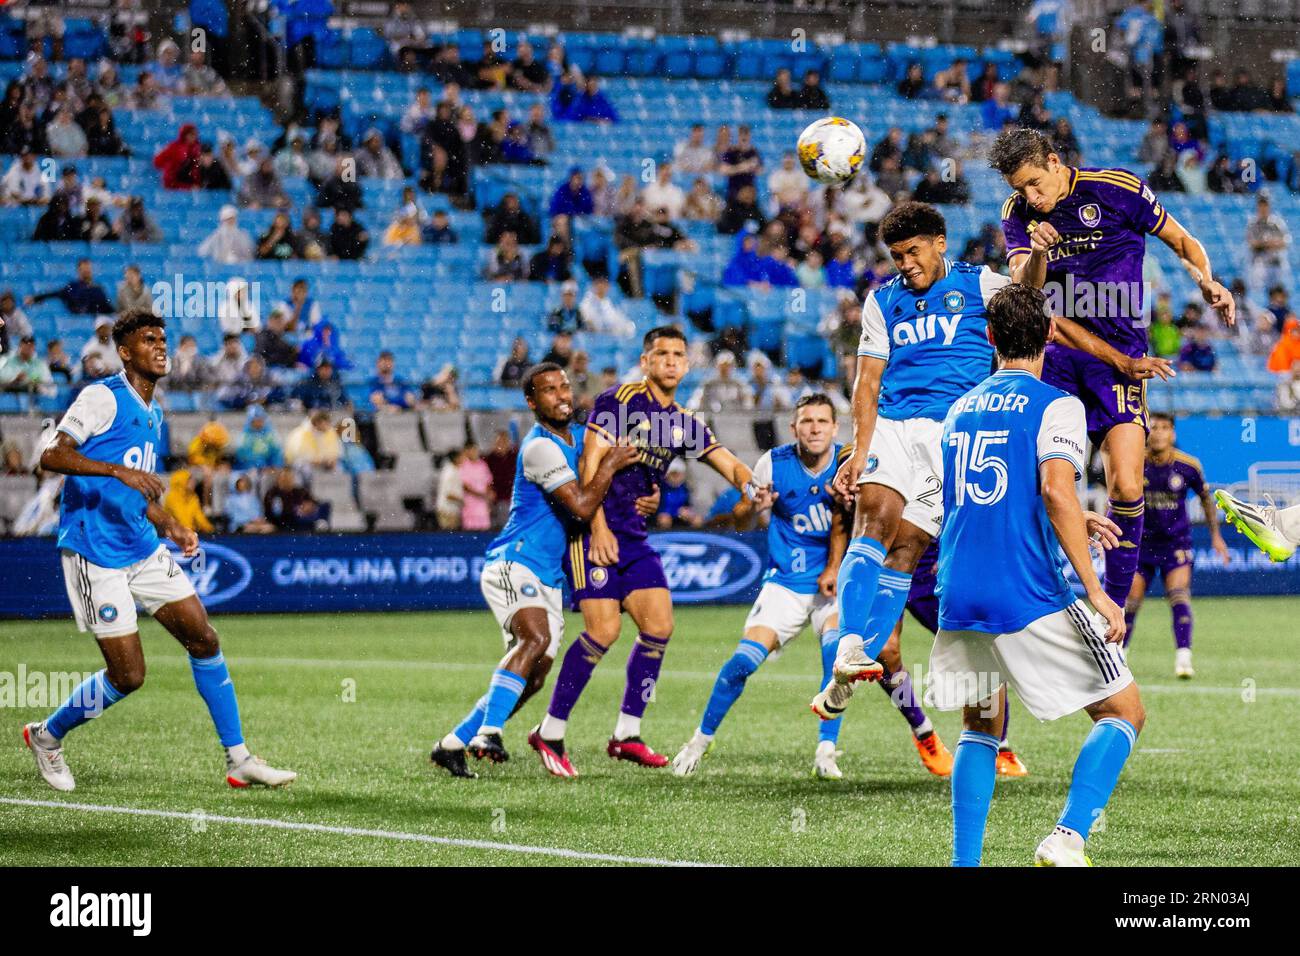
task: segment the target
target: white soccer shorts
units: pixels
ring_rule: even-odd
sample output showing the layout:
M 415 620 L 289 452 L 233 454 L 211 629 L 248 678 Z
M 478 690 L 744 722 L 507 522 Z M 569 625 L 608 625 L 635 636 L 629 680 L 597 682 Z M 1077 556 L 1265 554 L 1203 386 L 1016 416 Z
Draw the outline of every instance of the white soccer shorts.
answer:
M 1052 721 L 1116 694 L 1134 680 L 1118 645 L 1105 641 L 1105 621 L 1080 600 L 1061 610 L 1037 619 L 1021 631 L 995 636 L 984 632 L 939 630 L 930 658 L 927 703 L 941 710 L 953 710 L 989 699 L 1006 682 L 1038 720 Z
M 943 495 L 942 422 L 921 418 L 902 420 L 877 418 L 866 464 L 858 484 L 880 484 L 896 490 L 905 500 L 903 519 L 933 536 L 939 535 L 943 518 Z
M 837 611 L 835 598 L 827 598 L 818 591 L 810 594 L 797 593 L 782 585 L 767 581 L 763 586 L 745 621 L 744 628 L 746 633 L 753 627 L 764 627 L 774 632 L 781 647 L 798 635 L 811 621 L 814 632 L 819 635 L 825 630 L 827 622 Z
M 91 631 L 97 638 L 120 637 L 138 631 L 137 602 L 151 615 L 164 606 L 196 594 L 193 584 L 177 563 L 166 545 L 161 544 L 149 557 L 122 568 L 103 568 L 75 552 L 63 549 L 61 555 L 65 584 L 79 632 Z
M 564 626 L 562 595 L 561 589 L 543 585 L 535 573 L 523 563 L 511 561 L 496 561 L 485 565 L 480 576 L 480 589 L 501 628 L 506 649 L 510 650 L 516 639 L 510 629 L 514 616 L 520 609 L 538 607 L 547 613 L 550 635 L 550 640 L 545 655 L 554 659 L 562 642 Z

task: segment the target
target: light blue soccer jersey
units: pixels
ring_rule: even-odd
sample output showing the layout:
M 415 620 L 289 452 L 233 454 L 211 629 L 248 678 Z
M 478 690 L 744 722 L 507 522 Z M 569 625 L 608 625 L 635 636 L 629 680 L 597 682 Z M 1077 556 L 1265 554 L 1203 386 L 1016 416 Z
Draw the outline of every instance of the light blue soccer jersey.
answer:
M 565 484 L 577 480 L 577 463 L 581 452 L 584 429 L 580 426 L 571 426 L 572 446 L 540 424 L 536 424 L 525 437 L 520 447 L 509 515 L 506 525 L 490 545 L 485 556 L 487 562 L 502 561 L 519 562 L 531 569 L 544 586 L 562 588 L 564 581 L 562 562 L 568 540 L 566 527 L 571 517 L 564 506 L 551 497 L 551 493 Z
M 148 503 L 141 493 L 112 478 L 68 475 L 63 486 L 58 542 L 59 548 L 73 551 L 102 568 L 121 568 L 151 556 L 161 542 L 154 526 L 146 517 Z M 86 387 L 65 414 L 57 428 L 78 442 L 80 452 L 90 459 L 124 465 L 137 471 L 156 472 L 162 447 L 163 411 L 155 401 L 147 405 L 126 380 L 123 372 Z
M 1076 479 L 1083 476 L 1086 436 L 1085 413 L 1080 400 L 1046 384 L 1024 370 L 1002 370 L 989 377 L 954 403 L 944 422 L 943 443 L 945 517 L 940 539 L 937 579 L 940 627 L 947 630 L 975 630 L 997 635 L 1019 631 L 1033 621 L 1067 607 L 1076 599 L 1063 577 L 1064 559 L 1040 494 L 1039 464 L 1060 457 L 1075 466 Z
M 857 354 L 885 360 L 877 414 L 892 420 L 923 418 L 942 421 L 951 403 L 985 378 L 992 371 L 994 354 L 986 334 L 986 304 L 995 292 L 1011 280 L 983 266 L 944 259 L 944 274 L 924 292 L 910 289 L 899 274 L 868 294 L 863 306 L 861 335 Z
M 817 578 L 826 565 L 834 503 L 829 487 L 835 475 L 840 446 L 834 445 L 826 467 L 814 475 L 802 464 L 795 442 L 771 449 L 760 458 L 755 467 L 753 481 L 760 486 L 771 484 L 778 495 L 773 505 L 768 531 L 768 568 L 763 579 L 781 585 L 796 593 L 811 594 L 817 591 Z

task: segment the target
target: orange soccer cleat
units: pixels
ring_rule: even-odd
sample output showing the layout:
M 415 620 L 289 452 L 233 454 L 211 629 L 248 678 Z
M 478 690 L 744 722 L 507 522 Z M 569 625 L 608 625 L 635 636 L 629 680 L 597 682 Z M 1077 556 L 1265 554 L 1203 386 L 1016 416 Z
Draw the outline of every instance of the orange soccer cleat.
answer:
M 919 738 L 914 737 L 914 742 L 917 748 L 922 763 L 929 772 L 937 776 L 946 777 L 952 774 L 954 759 L 952 755 L 935 732 L 931 732 Z
M 1017 755 L 1010 748 L 999 750 L 996 760 L 996 771 L 999 776 L 1022 777 L 1029 775 L 1027 768 Z

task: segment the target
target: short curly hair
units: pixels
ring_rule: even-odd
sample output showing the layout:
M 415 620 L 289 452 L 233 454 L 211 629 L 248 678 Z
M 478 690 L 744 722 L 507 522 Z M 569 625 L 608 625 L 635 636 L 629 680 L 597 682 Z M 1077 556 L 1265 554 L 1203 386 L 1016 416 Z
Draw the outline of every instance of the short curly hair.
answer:
M 946 222 L 941 212 L 935 207 L 926 203 L 914 201 L 905 201 L 894 206 L 881 222 L 879 232 L 881 239 L 887 246 L 919 236 L 935 237 L 946 236 Z
M 142 328 L 153 327 L 166 329 L 165 319 L 148 310 L 134 310 L 122 314 L 113 325 L 112 336 L 115 344 L 119 346 L 125 343 L 126 339 L 134 332 Z

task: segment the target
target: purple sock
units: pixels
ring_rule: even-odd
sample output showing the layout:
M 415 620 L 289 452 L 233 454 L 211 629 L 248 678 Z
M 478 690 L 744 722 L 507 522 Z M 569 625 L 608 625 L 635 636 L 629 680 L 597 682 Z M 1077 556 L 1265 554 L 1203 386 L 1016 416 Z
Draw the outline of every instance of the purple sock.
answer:
M 669 639 L 639 633 L 627 663 L 626 672 L 627 679 L 621 712 L 633 717 L 642 717 L 655 689 Z
M 909 672 L 905 669 L 891 672 L 887 669 L 879 682 L 881 689 L 886 692 L 892 702 L 914 731 L 927 724 L 928 718 L 915 695 Z
M 1175 644 L 1178 649 L 1190 649 L 1192 645 L 1192 639 L 1194 619 L 1189 596 L 1185 591 L 1177 590 L 1169 594 Z
M 1126 630 L 1123 640 L 1123 647 L 1127 648 L 1132 637 L 1136 618 L 1139 608 L 1125 605 L 1124 614 L 1125 618 Z
M 1120 607 L 1124 606 L 1128 598 L 1139 561 L 1139 547 L 1142 535 L 1144 508 L 1144 498 L 1129 502 L 1109 500 L 1108 516 L 1118 525 L 1121 531 L 1119 546 L 1105 552 L 1105 570 L 1103 587 L 1107 595 Z
M 1007 743 L 1009 730 L 1010 714 L 1009 699 L 1007 705 L 1004 709 L 1003 720 L 1003 726 L 1000 737 L 999 749 L 1010 749 Z
M 603 657 L 606 651 L 584 631 L 566 651 L 547 713 L 558 720 L 567 720 L 573 707 L 587 684 L 595 668 Z

